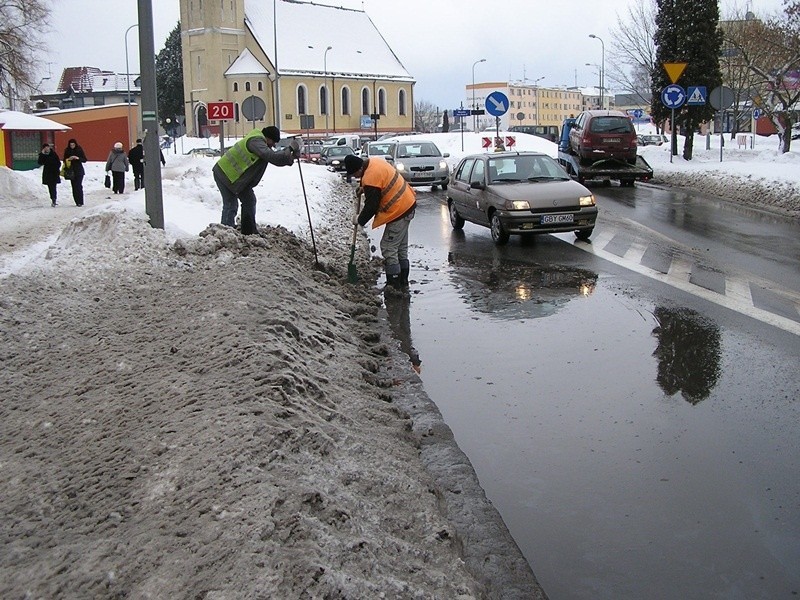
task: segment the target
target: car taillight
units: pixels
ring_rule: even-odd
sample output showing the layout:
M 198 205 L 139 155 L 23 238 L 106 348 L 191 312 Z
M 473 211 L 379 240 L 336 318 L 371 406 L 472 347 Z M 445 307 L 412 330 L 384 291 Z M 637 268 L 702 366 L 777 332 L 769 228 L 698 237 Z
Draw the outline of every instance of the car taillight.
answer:
M 592 145 L 592 140 L 591 136 L 587 133 L 588 134 L 584 134 L 584 135 L 581 142 L 582 146 L 587 147 L 591 147 Z

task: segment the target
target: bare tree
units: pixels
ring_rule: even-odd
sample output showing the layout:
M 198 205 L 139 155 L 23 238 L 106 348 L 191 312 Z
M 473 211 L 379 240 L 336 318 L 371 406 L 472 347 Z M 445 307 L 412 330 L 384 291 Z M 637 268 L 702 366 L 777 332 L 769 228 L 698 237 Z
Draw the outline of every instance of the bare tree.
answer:
M 796 121 L 796 107 L 800 100 L 800 83 L 796 74 L 800 67 L 800 3 L 787 1 L 785 15 L 781 18 L 774 18 L 762 21 L 758 19 L 746 19 L 726 33 L 726 42 L 737 51 L 742 63 L 753 75 L 753 104 L 762 109 L 778 131 L 781 152 L 788 152 L 790 148 L 792 123 Z
M 634 95 L 645 105 L 650 103 L 650 90 L 651 74 L 657 66 L 654 38 L 656 30 L 655 17 L 657 8 L 655 0 L 637 0 L 628 9 L 628 13 L 623 17 L 617 15 L 617 21 L 611 32 L 611 42 L 608 47 L 610 60 L 606 61 L 608 78 L 620 89 Z
M 29 94 L 22 94 L 35 88 L 37 75 L 41 63 L 39 62 L 45 51 L 43 39 L 48 30 L 51 3 L 46 0 L 0 0 L 0 96 L 4 96 L 8 99 L 9 107 L 14 108 L 14 101 Z
M 438 107 L 427 101 L 421 100 L 415 103 L 415 127 L 416 131 L 425 132 L 431 132 L 436 131 L 440 120 Z

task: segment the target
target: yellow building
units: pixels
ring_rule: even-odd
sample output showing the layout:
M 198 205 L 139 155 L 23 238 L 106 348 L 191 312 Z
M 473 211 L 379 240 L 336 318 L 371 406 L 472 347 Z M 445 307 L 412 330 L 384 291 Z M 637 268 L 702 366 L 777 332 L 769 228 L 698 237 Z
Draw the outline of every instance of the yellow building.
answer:
M 494 91 L 500 91 L 509 98 L 509 109 L 500 119 L 500 130 L 507 130 L 510 126 L 551 125 L 560 126 L 565 118 L 577 115 L 582 109 L 583 99 L 580 91 L 558 87 L 549 87 L 517 82 L 483 82 L 466 85 L 466 97 L 465 106 L 470 107 L 474 104 L 479 109 L 484 107 L 486 97 Z M 486 114 L 477 117 L 476 127 L 478 131 L 495 126 L 495 117 Z
M 256 127 L 276 124 L 283 132 L 322 135 L 330 133 L 349 133 L 400 132 L 413 130 L 414 81 L 364 11 L 288 0 L 226 0 L 222 2 L 207 0 L 180 0 L 184 82 L 184 91 L 187 102 L 187 130 L 197 136 L 215 125 L 207 121 L 207 102 L 225 101 L 234 102 L 235 118 L 225 124 L 226 133 L 240 135 Z

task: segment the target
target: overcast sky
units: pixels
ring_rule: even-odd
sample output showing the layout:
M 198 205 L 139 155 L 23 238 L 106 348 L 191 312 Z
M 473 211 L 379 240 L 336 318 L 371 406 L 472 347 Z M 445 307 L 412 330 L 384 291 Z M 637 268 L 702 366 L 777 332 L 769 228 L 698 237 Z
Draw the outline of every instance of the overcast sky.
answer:
M 316 2 L 365 10 L 408 71 L 417 80 L 415 99 L 428 101 L 442 108 L 455 108 L 464 98 L 464 86 L 472 82 L 473 64 L 484 57 L 486 62 L 475 65 L 475 81 L 535 80 L 542 77 L 541 85 L 595 86 L 598 82 L 598 70 L 585 64 L 603 62 L 602 44 L 588 35 L 595 34 L 603 40 L 608 58 L 612 39 L 610 33 L 619 15 L 627 16 L 629 6 L 635 6 L 640 0 L 406 0 L 316 0 Z M 51 51 L 42 68 L 42 77 L 51 74 L 57 80 L 65 66 L 91 66 L 123 73 L 126 65 L 125 33 L 127 28 L 138 22 L 137 1 L 53 0 L 52 33 L 47 36 Z M 167 36 L 179 20 L 179 0 L 153 0 L 155 52 L 162 49 Z M 749 7 L 760 15 L 781 10 L 782 0 L 721 0 L 722 16 L 736 7 Z M 131 72 L 139 72 L 138 29 L 133 28 L 128 35 L 128 60 Z M 333 63 L 334 48 L 328 56 Z

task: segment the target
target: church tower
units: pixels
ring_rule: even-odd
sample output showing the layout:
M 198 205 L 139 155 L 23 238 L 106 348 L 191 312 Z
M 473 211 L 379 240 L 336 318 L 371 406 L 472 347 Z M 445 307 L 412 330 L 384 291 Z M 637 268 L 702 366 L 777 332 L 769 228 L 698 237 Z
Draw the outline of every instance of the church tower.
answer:
M 186 100 L 187 129 L 191 135 L 200 136 L 207 123 L 206 103 L 229 99 L 224 74 L 246 46 L 246 33 L 244 23 L 244 0 L 180 0 L 181 37 L 184 80 L 184 96 Z

